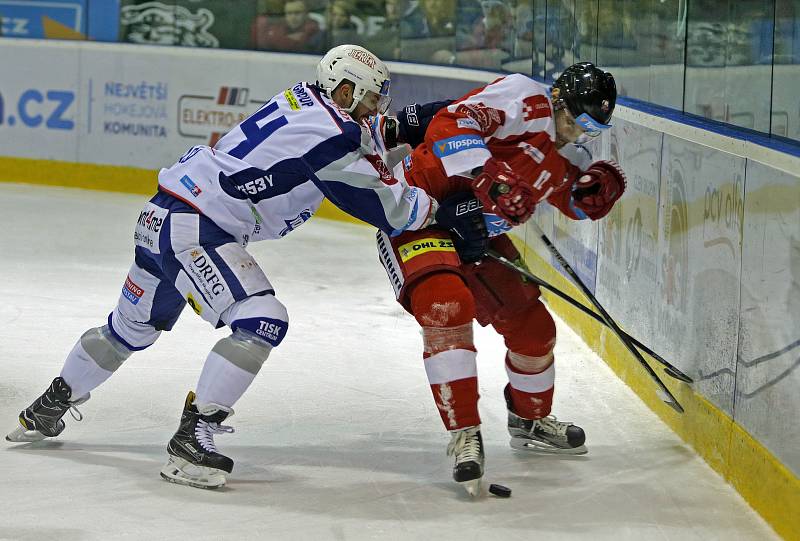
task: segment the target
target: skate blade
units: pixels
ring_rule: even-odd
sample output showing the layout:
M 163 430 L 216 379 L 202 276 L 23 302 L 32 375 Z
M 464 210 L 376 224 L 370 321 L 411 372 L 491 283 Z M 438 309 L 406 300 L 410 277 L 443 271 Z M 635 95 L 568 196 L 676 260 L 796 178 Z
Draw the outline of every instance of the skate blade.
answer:
M 555 454 L 578 455 L 586 454 L 589 451 L 585 445 L 573 448 L 562 448 L 546 443 L 522 437 L 512 437 L 509 442 L 511 447 L 516 450 L 546 454 Z
M 170 456 L 168 462 L 161 470 L 160 474 L 163 479 L 169 482 L 202 489 L 218 489 L 226 484 L 225 473 L 217 469 L 198 466 L 178 457 Z
M 478 478 L 473 480 L 460 482 L 459 483 L 466 491 L 473 498 L 477 497 L 481 494 L 482 488 L 482 479 Z
M 42 441 L 48 437 L 43 434 L 35 430 L 29 430 L 19 424 L 13 431 L 6 435 L 5 439 L 10 442 L 21 443 L 26 443 Z

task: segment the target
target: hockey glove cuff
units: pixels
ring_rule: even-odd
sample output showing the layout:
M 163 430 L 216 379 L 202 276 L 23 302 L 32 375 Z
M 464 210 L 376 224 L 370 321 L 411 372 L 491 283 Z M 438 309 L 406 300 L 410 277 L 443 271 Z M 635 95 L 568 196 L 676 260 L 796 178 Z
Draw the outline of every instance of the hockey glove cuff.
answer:
M 489 238 L 480 201 L 471 192 L 461 192 L 444 199 L 436 212 L 436 222 L 440 227 L 449 231 L 455 248 L 460 258 L 463 263 L 472 263 L 482 260 L 488 248 Z
M 612 161 L 599 161 L 593 163 L 576 181 L 573 187 L 572 195 L 575 207 L 581 210 L 592 220 L 597 220 L 607 215 L 617 200 L 622 196 L 626 187 L 626 176 L 618 164 Z

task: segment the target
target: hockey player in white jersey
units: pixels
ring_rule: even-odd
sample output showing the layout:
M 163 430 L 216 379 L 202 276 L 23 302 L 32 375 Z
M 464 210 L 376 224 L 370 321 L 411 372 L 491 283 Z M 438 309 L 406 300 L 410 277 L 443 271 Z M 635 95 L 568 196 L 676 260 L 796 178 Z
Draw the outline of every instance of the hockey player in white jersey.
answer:
M 282 238 L 308 220 L 326 197 L 343 210 L 393 235 L 431 225 L 438 204 L 423 191 L 395 178 L 378 155 L 369 131 L 362 125 L 368 116 L 386 111 L 390 79 L 386 66 L 366 49 L 345 44 L 329 51 L 319 64 L 317 84 L 301 82 L 280 93 L 219 140 L 215 147 L 196 146 L 158 176 L 158 193 L 144 206 L 135 228 L 135 257 L 116 307 L 104 325 L 85 332 L 68 355 L 61 372 L 44 393 L 19 415 L 19 426 L 6 437 L 9 441 L 24 442 L 57 436 L 65 429 L 64 413 L 89 399 L 89 393 L 113 374 L 132 353 L 151 346 L 163 331 L 170 331 L 186 305 L 216 328 L 227 324 L 233 333 L 219 341 L 208 355 L 195 391 L 188 394 L 179 427 L 168 445 L 168 462 L 160 473 L 166 480 L 203 488 L 216 488 L 225 484 L 225 474 L 232 471 L 234 461 L 216 450 L 213 435 L 234 430 L 221 423 L 233 413 L 232 405 L 244 394 L 270 353 L 284 338 L 288 328 L 287 312 L 266 276 L 245 248 L 250 241 Z

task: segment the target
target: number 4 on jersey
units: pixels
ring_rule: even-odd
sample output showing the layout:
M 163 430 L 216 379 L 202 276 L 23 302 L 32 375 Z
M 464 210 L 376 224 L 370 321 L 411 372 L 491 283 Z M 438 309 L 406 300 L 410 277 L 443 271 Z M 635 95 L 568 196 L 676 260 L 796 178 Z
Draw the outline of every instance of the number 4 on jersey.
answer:
M 262 126 L 258 126 L 258 122 L 264 119 L 276 111 L 279 107 L 277 102 L 271 102 L 243 121 L 240 126 L 246 138 L 228 153 L 239 159 L 243 159 L 259 145 L 277 130 L 288 123 L 286 117 L 282 115 L 268 122 Z

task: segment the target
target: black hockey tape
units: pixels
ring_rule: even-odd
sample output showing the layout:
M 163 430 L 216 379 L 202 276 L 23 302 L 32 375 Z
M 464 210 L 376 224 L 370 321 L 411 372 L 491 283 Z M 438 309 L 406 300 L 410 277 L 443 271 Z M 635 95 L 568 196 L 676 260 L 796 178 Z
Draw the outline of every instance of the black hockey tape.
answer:
M 489 492 L 494 495 L 502 498 L 506 498 L 510 497 L 512 493 L 511 489 L 505 486 L 497 484 L 490 484 L 489 488 Z

